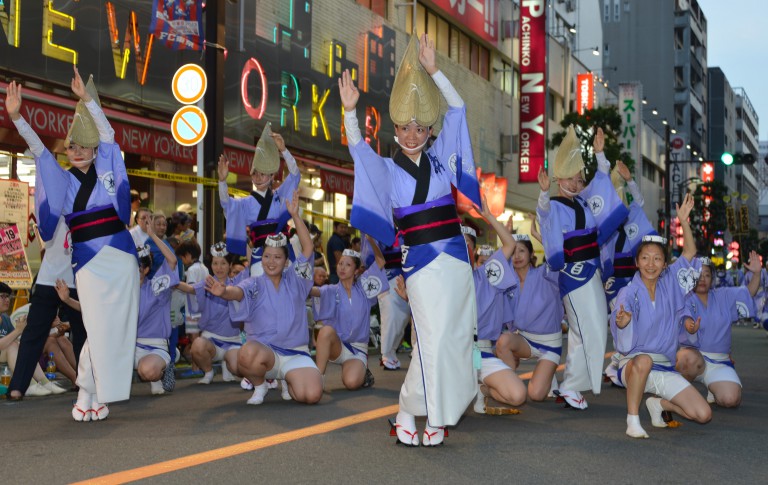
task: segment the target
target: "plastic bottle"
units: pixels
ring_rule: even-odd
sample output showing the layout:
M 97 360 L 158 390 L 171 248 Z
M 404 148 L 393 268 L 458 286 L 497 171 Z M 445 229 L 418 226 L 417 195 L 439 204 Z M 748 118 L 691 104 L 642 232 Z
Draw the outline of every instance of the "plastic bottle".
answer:
M 7 365 L 4 365 L 1 373 L 0 374 L 0 385 L 2 385 L 7 387 L 10 383 L 11 377 L 11 373 Z
M 49 354 L 45 372 L 46 376 L 49 380 L 56 380 L 56 372 L 57 370 L 54 358 L 54 353 L 50 352 Z

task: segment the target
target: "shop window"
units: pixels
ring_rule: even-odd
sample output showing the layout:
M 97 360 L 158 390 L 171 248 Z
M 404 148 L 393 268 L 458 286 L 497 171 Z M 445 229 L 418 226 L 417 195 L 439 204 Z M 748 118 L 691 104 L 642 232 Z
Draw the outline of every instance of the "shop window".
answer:
M 417 34 L 419 38 L 425 33 L 426 25 L 426 8 L 422 5 L 417 5 L 416 12 L 416 24 Z
M 441 18 L 437 18 L 437 23 L 436 46 L 437 51 L 445 55 L 450 56 L 450 24 L 446 21 Z
M 357 0 L 357 3 L 369 9 L 378 15 L 382 17 L 386 17 L 387 13 L 387 0 Z
M 484 79 L 488 80 L 490 72 L 490 51 L 480 46 L 479 51 L 479 69 L 478 74 Z
M 469 37 L 465 34 L 459 32 L 459 57 L 458 62 L 463 66 L 468 69 L 470 68 L 470 55 L 471 45 Z

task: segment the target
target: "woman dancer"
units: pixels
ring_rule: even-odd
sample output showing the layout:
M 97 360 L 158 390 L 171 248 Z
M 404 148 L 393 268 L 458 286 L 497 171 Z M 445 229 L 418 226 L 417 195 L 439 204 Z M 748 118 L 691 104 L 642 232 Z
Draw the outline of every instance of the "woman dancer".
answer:
M 558 285 L 559 273 L 551 270 L 547 264 L 535 267 L 533 247 L 527 234 L 514 234 L 515 245 L 511 260 L 517 283 L 506 295 L 505 304 L 505 322 L 517 331 L 501 334 L 496 345 L 496 355 L 514 370 L 520 359 L 536 358 L 537 362 L 527 388 L 529 398 L 534 401 L 543 401 L 553 387 L 553 379 L 562 354 L 562 335 L 561 324 L 564 313 Z M 554 389 L 558 388 L 555 380 Z
M 737 407 L 741 404 L 742 386 L 731 358 L 731 324 L 740 318 L 755 314 L 754 297 L 759 288 L 761 267 L 758 254 L 753 250 L 749 255 L 749 262 L 744 267 L 749 270 L 751 275 L 748 286 L 728 287 L 712 289 L 713 264 L 709 258 L 701 258 L 702 269 L 694 292 L 686 296 L 686 310 L 695 318 L 700 318 L 701 322 L 697 333 L 692 335 L 686 332 L 680 332 L 680 343 L 682 347 L 678 350 L 676 368 L 690 382 L 696 381 L 704 383 L 708 391 L 707 401 L 723 407 Z
M 266 237 L 262 259 L 264 274 L 246 279 L 233 286 L 226 286 L 211 276 L 207 277 L 206 290 L 214 295 L 230 302 L 230 317 L 232 321 L 243 321 L 248 340 L 239 351 L 237 365 L 238 373 L 248 379 L 254 386 L 254 393 L 246 404 L 257 405 L 262 403 L 268 389 L 265 379 L 283 379 L 288 383 L 289 396 L 300 403 L 315 404 L 322 398 L 322 382 L 321 375 L 309 354 L 308 343 L 306 300 L 313 284 L 313 246 L 308 230 L 298 214 L 298 193 L 294 192 L 287 205 L 301 243 L 302 253 L 298 255 L 295 264 L 286 269 L 288 262 L 288 239 L 282 232 Z
M 10 82 L 6 99 L 6 107 L 10 117 L 34 154 L 36 161 L 36 206 L 41 237 L 50 241 L 62 214 L 69 228 L 73 245 L 72 261 L 87 337 L 80 356 L 77 381 L 80 393 L 71 414 L 76 421 L 83 421 L 86 414 L 77 410 L 98 410 L 91 419 L 103 419 L 109 413 L 106 403 L 129 399 L 138 313 L 139 277 L 133 240 L 126 228 L 130 221 L 131 206 L 129 182 L 119 146 L 114 141 L 114 132 L 101 109 L 92 79 L 85 86 L 75 66 L 71 87 L 80 100 L 65 143 L 68 158 L 73 166 L 69 171 L 63 170 L 20 114 L 22 88 L 14 82 Z
M 691 335 L 699 330 L 700 318 L 694 320 L 685 305 L 685 295 L 694 288 L 698 262 L 693 260 L 696 250 L 692 232 L 687 219 L 694 204 L 692 196 L 687 194 L 681 206 L 677 206 L 677 216 L 684 235 L 683 254 L 667 268 L 666 240 L 658 236 L 645 236 L 638 249 L 636 261 L 638 271 L 629 284 L 620 291 L 610 320 L 615 349 L 621 354 L 618 377 L 627 390 L 627 435 L 634 438 L 649 438 L 640 423 L 639 408 L 644 391 L 661 397 L 649 397 L 645 402 L 654 427 L 668 427 L 662 416 L 663 411 L 673 411 L 686 418 L 703 424 L 711 420 L 711 410 L 703 398 L 674 368 L 679 332 L 682 326 Z
M 228 302 L 205 291 L 206 279 L 191 285 L 180 282 L 178 289 L 191 295 L 188 301 L 192 311 L 200 314 L 199 326 L 202 333 L 192 344 L 191 353 L 193 361 L 204 373 L 198 384 L 210 384 L 214 376 L 213 362 L 221 362 L 222 378 L 224 382 L 236 381 L 238 352 L 241 347 L 240 324 L 232 321 L 229 314 Z M 228 252 L 225 242 L 220 242 L 211 246 L 210 250 L 213 278 L 222 284 L 234 285 L 246 278 L 248 273 L 242 271 L 236 278 L 230 278 L 229 275 L 234 255 Z
M 267 123 L 257 144 L 251 167 L 251 179 L 255 188 L 250 197 L 239 198 L 229 197 L 227 189 L 228 161 L 224 155 L 219 158 L 218 167 L 220 202 L 226 218 L 227 247 L 229 252 L 240 255 L 246 255 L 247 246 L 244 229 L 248 228 L 252 248 L 250 270 L 251 276 L 262 275 L 261 261 L 264 243 L 267 235 L 283 230 L 290 216 L 286 210 L 286 201 L 298 187 L 301 177 L 296 161 L 286 148 L 283 138 L 278 134 L 271 133 L 271 124 Z M 272 190 L 273 179 L 280 167 L 280 154 L 285 159 L 289 174 L 277 190 Z
M 590 184 L 584 189 L 583 161 L 580 144 L 573 127 L 570 126 L 555 156 L 554 173 L 560 196 L 550 199 L 550 180 L 543 166 L 539 173 L 540 194 L 537 210 L 547 262 L 552 269 L 561 271 L 559 283 L 569 324 L 568 349 L 564 378 L 557 393 L 573 408 L 586 409 L 587 403 L 580 391 L 591 390 L 596 396 L 601 392 L 602 372 L 607 335 L 606 315 L 607 309 L 599 268 L 600 246 L 611 237 L 628 213 L 627 209 L 619 199 L 609 178 L 610 163 L 603 154 L 604 136 L 602 129 L 597 127 L 593 145 L 599 169 Z
M 352 390 L 372 385 L 373 377 L 367 366 L 368 358 L 368 343 L 370 335 L 370 309 L 378 300 L 378 296 L 389 290 L 387 277 L 383 270 L 385 262 L 383 255 L 375 243 L 370 243 L 375 256 L 375 263 L 356 279 L 357 273 L 361 266 L 360 253 L 350 249 L 344 249 L 336 267 L 339 283 L 312 288 L 310 295 L 319 298 L 314 308 L 314 319 L 324 323 L 317 336 L 316 353 L 316 361 L 319 371 L 324 375 L 329 360 L 336 364 L 342 365 L 342 382 L 347 389 Z
M 498 414 L 515 414 L 517 410 L 502 407 L 488 406 L 489 397 L 496 401 L 512 406 L 519 406 L 525 403 L 526 397 L 525 385 L 510 367 L 494 354 L 494 343 L 501 337 L 504 321 L 504 304 L 505 292 L 519 283 L 509 265 L 509 260 L 515 249 L 515 240 L 506 228 L 495 217 L 488 208 L 487 201 L 484 196 L 481 215 L 486 219 L 502 241 L 502 247 L 494 252 L 491 246 L 481 246 L 478 251 L 477 265 L 473 273 L 478 315 L 476 346 L 481 358 L 479 373 L 480 386 L 474 408 L 477 413 Z M 469 249 L 474 250 L 474 242 L 467 236 Z
M 437 68 L 434 44 L 423 34 L 420 43 L 412 37 L 396 76 L 390 101 L 390 114 L 395 124 L 396 141 L 402 149 L 391 159 L 381 157 L 362 139 L 355 110 L 360 95 L 347 70 L 343 73 L 339 83 L 349 149 L 355 163 L 354 202 L 351 215 L 352 226 L 388 245 L 395 242 L 395 224 L 404 238 L 402 264 L 417 337 L 412 360 L 400 394 L 400 408 L 395 424 L 398 442 L 411 446 L 420 445 L 414 416 L 427 416 L 427 423 L 421 441 L 426 446 L 442 445 L 446 426 L 456 424 L 476 393 L 476 376 L 472 366 L 472 343 L 477 314 L 470 262 L 451 192 L 452 184 L 480 206 L 479 193 L 463 101 L 447 79 Z M 439 113 L 439 99 L 441 92 L 449 107 L 439 134 L 432 146 L 426 146 Z

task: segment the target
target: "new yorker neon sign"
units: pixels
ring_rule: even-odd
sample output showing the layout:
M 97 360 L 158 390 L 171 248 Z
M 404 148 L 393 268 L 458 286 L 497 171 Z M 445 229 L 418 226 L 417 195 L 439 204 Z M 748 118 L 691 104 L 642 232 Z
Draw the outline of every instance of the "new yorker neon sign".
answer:
M 379 153 L 391 146 L 390 140 L 391 126 L 381 124 L 381 113 L 386 112 L 395 69 L 395 36 L 393 30 L 385 26 L 363 33 L 360 44 L 355 46 L 361 66 L 347 58 L 347 45 L 334 38 L 312 42 L 312 11 L 314 7 L 311 0 L 278 1 L 278 18 L 286 17 L 287 23 L 277 23 L 267 31 L 253 20 L 271 15 L 274 7 L 258 6 L 259 2 L 244 2 L 244 32 L 261 32 L 267 35 L 245 35 L 243 52 L 236 49 L 239 9 L 227 8 L 230 19 L 227 42 L 229 53 L 225 66 L 225 134 L 249 143 L 267 120 L 278 126 L 289 145 L 348 159 L 342 112 L 335 81 L 344 69 L 350 70 L 361 91 L 358 116 L 364 121 L 365 138 Z M 0 57 L 11 54 L 13 70 L 65 84 L 71 77 L 70 64 L 78 64 L 81 72 L 94 73 L 101 93 L 171 113 L 172 108 L 165 84 L 177 66 L 187 62 L 200 62 L 199 54 L 180 53 L 163 48 L 148 31 L 149 17 L 142 0 L 117 0 L 104 2 L 102 9 L 82 8 L 81 4 L 56 0 L 44 0 L 41 10 L 40 0 L 0 0 Z M 313 46 L 321 46 L 322 70 L 311 59 Z M 108 39 L 109 45 L 94 45 L 93 39 Z M 40 53 L 61 63 L 41 62 Z M 35 42 L 35 37 L 42 40 L 38 51 Z M 42 25 L 37 23 L 42 12 Z M 108 35 L 98 32 L 103 27 Z

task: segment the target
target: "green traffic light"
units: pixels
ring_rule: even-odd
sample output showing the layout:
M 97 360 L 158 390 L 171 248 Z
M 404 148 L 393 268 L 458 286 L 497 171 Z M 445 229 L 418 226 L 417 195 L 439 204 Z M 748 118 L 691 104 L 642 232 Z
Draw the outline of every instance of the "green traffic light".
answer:
M 724 165 L 729 166 L 733 164 L 734 160 L 734 159 L 733 155 L 727 152 L 724 152 L 721 157 L 721 160 Z

